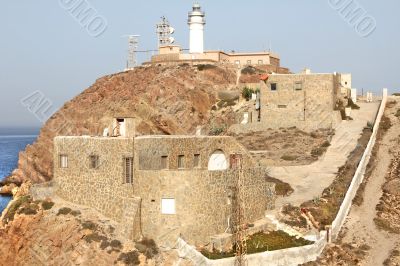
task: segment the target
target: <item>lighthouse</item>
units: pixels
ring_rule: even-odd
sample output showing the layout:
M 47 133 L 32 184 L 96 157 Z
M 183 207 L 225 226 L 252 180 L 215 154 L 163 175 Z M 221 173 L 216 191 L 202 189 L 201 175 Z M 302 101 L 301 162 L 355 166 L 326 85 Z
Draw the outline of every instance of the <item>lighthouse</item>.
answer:
M 200 54 L 204 53 L 204 25 L 206 24 L 205 19 L 205 12 L 202 11 L 201 8 L 200 4 L 196 3 L 193 5 L 193 9 L 189 14 L 188 22 L 190 29 L 190 53 L 195 54 Z

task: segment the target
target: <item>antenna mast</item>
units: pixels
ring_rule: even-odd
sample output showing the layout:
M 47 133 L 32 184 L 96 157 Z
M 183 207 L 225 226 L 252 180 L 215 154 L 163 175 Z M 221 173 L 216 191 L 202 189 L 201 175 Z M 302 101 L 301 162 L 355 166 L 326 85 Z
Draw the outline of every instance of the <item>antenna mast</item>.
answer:
M 166 17 L 163 16 L 161 19 L 161 22 L 156 25 L 156 31 L 158 38 L 158 47 L 171 45 L 172 44 L 176 41 L 175 40 L 173 37 L 170 36 L 175 32 L 175 30 L 170 24 Z
M 139 43 L 139 39 L 140 35 L 127 35 L 128 39 L 128 53 L 127 66 L 126 70 L 130 70 L 134 69 L 137 65 L 137 56 L 136 56 Z

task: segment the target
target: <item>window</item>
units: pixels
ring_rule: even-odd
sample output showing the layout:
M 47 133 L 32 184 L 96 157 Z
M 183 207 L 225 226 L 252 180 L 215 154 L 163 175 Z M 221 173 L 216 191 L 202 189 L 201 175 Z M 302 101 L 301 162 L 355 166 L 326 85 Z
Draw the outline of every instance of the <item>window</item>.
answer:
M 90 158 L 90 167 L 91 169 L 95 169 L 99 168 L 99 156 L 95 155 L 91 155 Z
M 258 60 L 258 65 L 263 65 L 263 60 Z
M 247 60 L 247 65 L 251 65 L 252 63 L 252 61 L 251 60 Z
M 68 168 L 68 156 L 66 155 L 60 155 L 59 158 L 59 164 L 60 168 Z
M 296 82 L 295 85 L 295 90 L 298 91 L 303 89 L 303 85 L 302 82 Z
M 236 65 L 240 66 L 240 60 L 236 60 L 235 63 Z
M 175 199 L 171 199 L 163 198 L 161 201 L 161 213 L 164 214 L 171 215 L 176 214 L 175 201 Z
M 168 156 L 162 156 L 161 159 L 161 169 L 168 169 Z
M 194 155 L 193 164 L 193 168 L 199 168 L 200 166 L 200 154 L 196 154 Z
M 278 105 L 278 108 L 282 108 L 283 110 L 283 108 L 287 108 L 287 105 Z
M 277 91 L 277 84 L 275 83 L 271 83 L 271 91 Z
M 179 155 L 178 158 L 178 169 L 183 169 L 185 168 L 184 159 L 185 159 L 184 155 Z
M 124 158 L 124 182 L 127 184 L 132 184 L 133 182 L 133 158 L 131 157 L 128 157 Z

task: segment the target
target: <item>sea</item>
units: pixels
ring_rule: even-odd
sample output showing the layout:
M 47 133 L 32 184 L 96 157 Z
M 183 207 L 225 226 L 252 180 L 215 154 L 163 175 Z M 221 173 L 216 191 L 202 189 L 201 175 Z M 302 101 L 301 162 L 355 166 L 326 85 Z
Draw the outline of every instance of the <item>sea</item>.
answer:
M 6 177 L 10 175 L 13 170 L 17 167 L 18 159 L 18 155 L 20 151 L 23 151 L 28 144 L 32 144 L 36 139 L 38 135 L 39 129 L 35 128 L 0 128 L 0 180 L 2 180 Z M 4 210 L 11 199 L 11 197 L 0 196 L 0 213 Z

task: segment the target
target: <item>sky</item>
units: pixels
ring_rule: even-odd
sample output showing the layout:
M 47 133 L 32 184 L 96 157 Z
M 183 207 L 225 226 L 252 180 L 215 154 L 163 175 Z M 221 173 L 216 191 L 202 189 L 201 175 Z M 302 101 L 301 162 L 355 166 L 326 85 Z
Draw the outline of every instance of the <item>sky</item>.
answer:
M 127 34 L 140 34 L 140 50 L 157 49 L 155 25 L 165 15 L 176 30 L 174 36 L 178 44 L 185 48 L 189 46 L 189 31 L 187 23 L 187 14 L 191 9 L 193 1 L 162 0 L 135 1 L 121 0 L 117 1 L 101 0 L 15 0 L 9 1 L 2 0 L 0 11 L 0 128 L 39 126 L 65 103 L 93 84 L 100 77 L 123 70 L 126 64 L 127 54 Z M 281 56 L 281 66 L 288 67 L 294 73 L 308 67 L 314 72 L 349 72 L 353 74 L 353 88 L 380 92 L 382 88 L 389 88 L 390 92 L 399 91 L 400 85 L 398 74 L 400 59 L 400 17 L 397 13 L 400 9 L 400 0 L 375 1 L 371 0 L 304 0 L 300 1 L 290 0 L 271 1 L 267 0 L 241 1 L 216 0 L 199 0 L 206 13 L 205 48 L 211 50 L 219 49 L 227 51 L 258 51 L 271 49 Z M 84 23 L 80 23 L 73 10 L 74 4 L 89 8 L 92 16 Z M 346 11 L 359 9 L 361 17 L 346 17 Z M 32 100 L 37 99 L 42 109 L 33 107 Z M 139 61 L 147 60 L 147 54 L 140 54 Z

